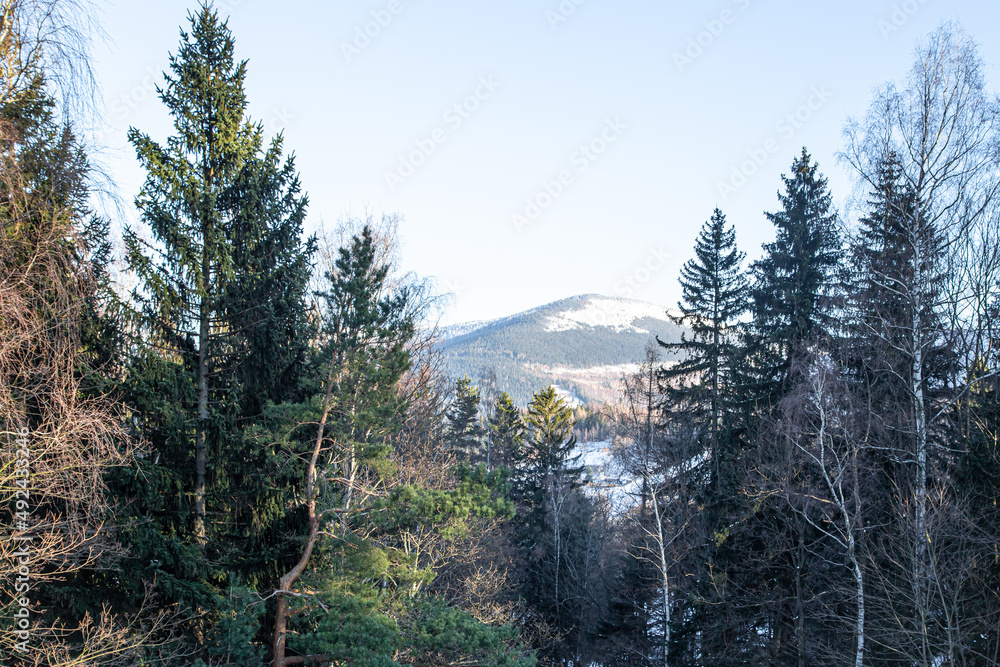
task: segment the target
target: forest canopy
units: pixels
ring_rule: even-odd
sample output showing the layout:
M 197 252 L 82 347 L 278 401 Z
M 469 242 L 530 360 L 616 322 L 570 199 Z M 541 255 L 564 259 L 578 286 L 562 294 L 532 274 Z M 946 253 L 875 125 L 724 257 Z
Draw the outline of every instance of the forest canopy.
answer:
M 209 4 L 191 11 L 156 93 L 171 126 L 165 138 L 131 127 L 127 139 L 144 176 L 119 248 L 112 241 L 120 221 L 101 214 L 94 202 L 107 182 L 82 136 L 88 76 L 86 6 L 67 0 L 0 0 L 0 406 L 3 421 L 0 496 L 8 510 L 0 537 L 0 651 L 8 665 L 370 666 L 735 665 L 971 666 L 1000 664 L 1000 175 L 1000 107 L 975 43 L 960 26 L 947 23 L 924 39 L 908 76 L 877 90 L 869 108 L 847 123 L 841 155 L 861 194 L 849 216 L 837 210 L 828 179 L 806 147 L 791 158 L 767 219 L 775 235 L 751 263 L 737 241 L 741 223 L 707 202 L 705 221 L 680 275 L 679 340 L 650 339 L 643 359 L 622 379 L 620 401 L 598 408 L 573 406 L 554 385 L 532 387 L 520 405 L 495 371 L 478 383 L 443 372 L 433 284 L 401 270 L 397 215 L 345 219 L 333 234 L 307 234 L 309 203 L 292 149 L 248 115 L 247 62 L 225 17 Z M 508 343 L 496 335 L 482 344 L 483 364 Z M 603 452 L 611 471 L 596 471 L 593 452 Z

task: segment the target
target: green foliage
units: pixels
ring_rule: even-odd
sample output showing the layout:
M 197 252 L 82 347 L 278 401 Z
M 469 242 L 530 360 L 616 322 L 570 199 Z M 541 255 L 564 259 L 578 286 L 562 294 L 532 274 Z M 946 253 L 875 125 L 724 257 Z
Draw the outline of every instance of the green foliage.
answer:
M 572 435 L 573 419 L 573 410 L 558 393 L 552 385 L 536 393 L 529 405 L 524 419 L 528 434 L 522 459 L 518 467 L 526 470 L 537 488 L 545 477 L 556 472 L 574 480 L 573 484 L 578 484 L 583 468 L 574 465 L 580 455 L 573 456 L 573 452 L 576 446 L 576 438 Z
M 514 506 L 504 495 L 507 489 L 504 470 L 488 472 L 483 463 L 473 468 L 463 465 L 455 469 L 454 473 L 457 483 L 453 489 L 429 489 L 414 485 L 407 485 L 396 488 L 385 497 L 372 503 L 370 526 L 379 531 L 379 539 L 394 537 L 407 532 L 419 533 L 430 531 L 446 541 L 453 541 L 466 537 L 475 524 L 474 519 L 511 519 L 514 515 Z M 397 562 L 410 560 L 397 553 Z
M 747 310 L 747 282 L 741 268 L 745 254 L 737 250 L 734 227 L 727 227 L 724 214 L 716 208 L 711 219 L 703 225 L 695 247 L 695 258 L 686 263 L 681 272 L 680 281 L 684 298 L 678 305 L 681 315 L 671 317 L 677 325 L 687 325 L 689 332 L 683 333 L 679 343 L 660 342 L 661 347 L 679 357 L 678 363 L 662 370 L 660 377 L 669 400 L 702 417 L 709 415 L 710 431 L 718 426 L 727 388 L 732 382 L 732 369 L 737 352 L 736 334 L 740 316 Z
M 253 641 L 259 629 L 265 606 L 263 600 L 252 590 L 239 585 L 232 578 L 229 586 L 215 606 L 211 627 L 205 641 L 205 652 L 208 658 L 207 664 L 199 658 L 192 667 L 221 667 L 225 666 L 240 667 L 264 667 L 265 663 L 262 650 Z
M 512 469 L 515 463 L 523 457 L 524 438 L 526 428 L 521 413 L 507 392 L 503 392 L 498 397 L 487 426 L 487 436 L 490 448 L 489 459 L 490 466 Z
M 403 630 L 409 649 L 405 652 L 407 664 L 432 666 L 444 664 L 473 664 L 483 667 L 533 667 L 536 663 L 535 657 L 524 649 L 515 630 L 510 627 L 494 627 L 483 624 L 465 612 L 450 607 L 436 600 L 426 600 L 409 610 L 402 622 Z
M 365 226 L 358 235 L 353 236 L 348 247 L 340 248 L 332 270 L 326 273 L 326 290 L 320 294 L 323 301 L 320 357 L 317 366 L 332 369 L 333 395 L 338 420 L 336 427 L 353 439 L 372 443 L 397 429 L 405 407 L 396 385 L 412 364 L 408 346 L 416 333 L 414 293 L 407 285 L 392 289 L 389 282 L 390 267 L 378 259 L 375 235 L 370 226 Z
M 702 447 L 712 451 L 712 487 L 718 483 L 719 463 L 724 459 L 723 422 L 732 412 L 734 401 L 735 367 L 742 352 L 738 344 L 739 319 L 747 309 L 748 284 L 742 268 L 744 256 L 736 247 L 735 229 L 727 226 L 722 211 L 716 208 L 711 219 L 703 226 L 695 247 L 695 258 L 684 264 L 680 279 L 684 299 L 678 304 L 682 315 L 672 318 L 678 325 L 686 324 L 691 332 L 682 334 L 680 343 L 667 343 L 658 340 L 660 346 L 681 358 L 674 366 L 663 367 L 657 375 L 663 389 L 664 409 L 684 414 L 687 428 L 702 433 Z
M 843 253 L 827 180 L 804 147 L 801 155 L 792 162 L 790 176 L 783 176 L 784 192 L 778 195 L 781 211 L 765 214 L 776 228 L 776 241 L 764 245 L 765 256 L 752 265 L 754 283 L 751 289 L 753 322 L 750 328 L 747 364 L 743 369 L 747 401 L 774 405 L 789 385 L 793 357 L 801 352 L 804 345 L 831 332 L 833 328 L 832 298 L 837 290 L 836 279 Z
M 445 442 L 454 450 L 461 453 L 468 461 L 479 457 L 484 430 L 481 424 L 479 415 L 480 393 L 479 389 L 473 385 L 469 378 L 466 376 L 456 381 L 454 398 L 446 414 Z
M 534 667 L 536 658 L 521 643 L 514 628 L 487 626 L 469 615 L 433 599 L 408 600 L 403 603 L 392 604 L 385 595 L 353 587 L 323 596 L 323 610 L 313 630 L 302 637 L 301 647 L 310 654 L 326 656 L 333 663 L 343 662 L 374 667 L 396 667 L 403 665 L 472 664 L 484 667 Z
M 504 661 L 508 644 L 515 644 L 516 632 L 510 629 L 488 627 L 465 614 L 429 600 L 419 592 L 435 578 L 438 564 L 432 554 L 421 554 L 413 539 L 439 550 L 445 544 L 466 538 L 479 520 L 508 519 L 514 515 L 513 504 L 504 497 L 506 487 L 502 471 L 487 472 L 484 465 L 474 467 L 460 466 L 454 470 L 455 487 L 445 490 L 406 485 L 394 489 L 385 497 L 371 502 L 363 516 L 354 520 L 354 531 L 342 534 L 324 550 L 323 565 L 310 576 L 322 604 L 304 600 L 295 603 L 308 612 L 295 622 L 301 637 L 289 641 L 290 650 L 328 655 L 372 665 L 390 665 L 397 650 L 419 648 L 440 655 L 488 660 L 482 664 L 528 664 Z
M 308 654 L 328 656 L 334 664 L 343 663 L 368 667 L 400 667 L 393 658 L 400 644 L 400 637 L 397 623 L 380 606 L 384 598 L 371 591 L 356 589 L 349 592 L 336 592 L 323 598 L 324 608 L 314 630 L 303 634 L 300 647 Z

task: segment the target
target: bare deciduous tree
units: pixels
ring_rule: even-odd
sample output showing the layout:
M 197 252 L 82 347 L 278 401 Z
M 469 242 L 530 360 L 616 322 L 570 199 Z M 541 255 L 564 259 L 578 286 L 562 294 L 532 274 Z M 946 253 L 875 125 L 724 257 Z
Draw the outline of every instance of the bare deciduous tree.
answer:
M 912 585 L 921 627 L 921 664 L 930 665 L 936 660 L 929 632 L 931 598 L 934 582 L 928 545 L 933 543 L 928 520 L 928 498 L 933 474 L 931 457 L 945 445 L 934 434 L 959 397 L 969 389 L 969 383 L 953 387 L 950 398 L 931 397 L 929 367 L 934 348 L 953 343 L 962 326 L 959 317 L 966 310 L 963 298 L 969 291 L 955 280 L 966 274 L 959 270 L 961 243 L 989 215 L 1000 191 L 1000 179 L 996 178 L 1000 125 L 1000 106 L 985 86 L 982 64 L 974 42 L 959 27 L 948 24 L 936 30 L 922 49 L 903 89 L 890 84 L 878 93 L 865 119 L 850 122 L 846 130 L 848 147 L 843 157 L 853 167 L 865 189 L 879 189 L 886 164 L 897 164 L 899 184 L 908 197 L 898 199 L 892 214 L 899 220 L 906 266 L 873 270 L 871 279 L 884 293 L 893 295 L 903 306 L 903 316 L 891 321 L 879 316 L 863 321 L 869 335 L 879 339 L 906 363 L 886 368 L 904 390 L 910 404 L 904 425 L 907 446 L 894 455 L 912 470 L 910 501 L 905 504 L 912 513 Z
M 855 586 L 853 598 L 856 612 L 853 625 L 855 640 L 854 667 L 863 667 L 865 652 L 865 613 L 866 595 L 860 543 L 863 534 L 862 501 L 859 478 L 865 436 L 856 432 L 857 409 L 848 398 L 846 388 L 839 377 L 839 369 L 828 354 L 816 353 L 805 372 L 801 373 L 804 385 L 785 399 L 785 422 L 783 431 L 797 451 L 807 474 L 799 476 L 799 483 L 786 487 L 785 492 L 790 504 L 812 527 L 831 541 L 842 553 L 845 567 L 849 569 Z

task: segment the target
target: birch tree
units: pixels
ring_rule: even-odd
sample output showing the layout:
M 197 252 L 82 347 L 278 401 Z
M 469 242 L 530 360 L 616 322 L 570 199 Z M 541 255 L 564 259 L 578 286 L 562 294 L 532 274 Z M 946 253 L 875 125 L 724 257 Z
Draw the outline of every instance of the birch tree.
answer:
M 797 451 L 805 472 L 803 482 L 786 488 L 785 493 L 791 506 L 817 531 L 831 541 L 841 553 L 844 565 L 850 572 L 854 584 L 853 599 L 855 608 L 853 665 L 862 667 L 865 655 L 866 629 L 865 621 L 866 605 L 865 577 L 861 555 L 861 543 L 864 527 L 862 513 L 863 502 L 860 478 L 864 446 L 863 435 L 856 433 L 855 416 L 857 409 L 849 400 L 837 366 L 828 353 L 815 353 L 802 374 L 802 385 L 785 400 L 786 420 L 784 432 Z
M 935 658 L 930 631 L 931 566 L 928 548 L 928 497 L 934 451 L 943 445 L 934 435 L 937 427 L 967 386 L 951 387 L 951 398 L 932 395 L 930 365 L 934 350 L 954 337 L 956 321 L 948 316 L 961 311 L 961 286 L 954 284 L 957 242 L 981 221 L 995 201 L 1000 184 L 996 176 L 998 101 L 986 90 L 982 64 L 973 40 L 955 25 L 944 25 L 918 50 L 917 59 L 903 87 L 889 84 L 878 92 L 865 118 L 849 122 L 846 131 L 848 146 L 843 156 L 867 190 L 884 189 L 886 165 L 895 165 L 894 177 L 906 197 L 885 200 L 897 223 L 902 262 L 893 266 L 871 267 L 869 278 L 875 287 L 898 300 L 902 312 L 892 321 L 880 314 L 861 319 L 865 332 L 899 355 L 904 363 L 884 370 L 893 376 L 908 398 L 909 408 L 905 417 L 906 446 L 895 452 L 895 458 L 911 469 L 909 513 L 912 520 L 912 586 L 919 626 L 919 663 L 931 664 Z

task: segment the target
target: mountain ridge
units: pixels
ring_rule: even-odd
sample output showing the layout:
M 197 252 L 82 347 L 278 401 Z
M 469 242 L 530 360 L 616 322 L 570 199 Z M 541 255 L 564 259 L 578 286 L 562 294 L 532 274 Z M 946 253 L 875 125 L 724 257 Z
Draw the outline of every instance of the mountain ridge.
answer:
M 534 392 L 550 383 L 584 403 L 602 403 L 616 400 L 621 377 L 635 368 L 658 336 L 666 342 L 677 342 L 683 329 L 669 320 L 666 307 L 640 300 L 591 294 L 584 294 L 555 301 L 508 316 L 491 320 L 459 324 L 443 328 L 440 348 L 447 372 L 456 378 L 466 375 L 479 382 L 492 370 L 497 374 L 497 389 L 509 392 L 519 405 L 526 404 Z

